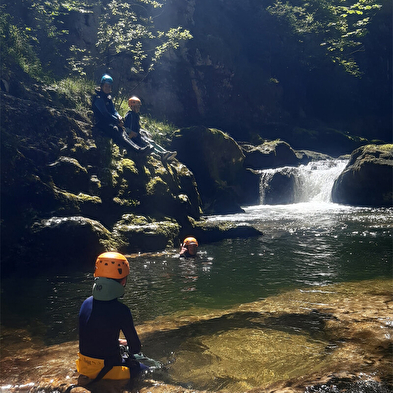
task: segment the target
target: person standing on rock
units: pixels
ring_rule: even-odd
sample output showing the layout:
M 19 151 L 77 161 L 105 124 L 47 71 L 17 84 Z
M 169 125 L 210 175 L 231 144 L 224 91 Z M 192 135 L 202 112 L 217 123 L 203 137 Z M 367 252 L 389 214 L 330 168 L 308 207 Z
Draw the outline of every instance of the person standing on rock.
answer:
M 101 393 L 104 389 L 101 384 L 111 382 L 111 390 L 117 382 L 117 386 L 125 386 L 129 380 L 133 378 L 148 367 L 136 361 L 133 355 L 139 353 L 141 349 L 141 343 L 133 323 L 133 319 L 130 309 L 118 299 L 124 295 L 128 275 L 130 271 L 129 264 L 124 255 L 116 252 L 106 252 L 98 256 L 95 265 L 93 295 L 86 299 L 82 304 L 79 315 L 79 352 L 77 362 L 77 371 L 81 374 L 78 381 L 79 386 L 89 386 L 97 384 L 99 380 L 103 379 L 96 391 Z M 120 345 L 127 347 L 130 357 L 126 359 L 122 358 Z M 124 334 L 125 339 L 119 339 L 120 331 Z
M 140 113 L 141 101 L 138 97 L 134 96 L 128 99 L 128 105 L 130 109 L 127 113 L 124 119 L 124 126 L 129 137 L 139 146 L 143 148 L 146 146 L 150 146 L 162 159 L 167 160 L 172 160 L 176 156 L 177 152 L 171 152 L 166 150 L 162 147 L 155 143 L 146 130 L 142 130 L 140 126 Z
M 92 107 L 95 119 L 95 126 L 114 141 L 118 146 L 127 149 L 127 152 L 133 151 L 141 153 L 148 153 L 153 149 L 149 146 L 143 147 L 139 146 L 130 139 L 125 130 L 123 124 L 123 120 L 119 113 L 116 110 L 111 96 L 113 81 L 112 76 L 106 74 L 101 77 L 100 86 L 95 91 L 95 95 L 92 102 Z

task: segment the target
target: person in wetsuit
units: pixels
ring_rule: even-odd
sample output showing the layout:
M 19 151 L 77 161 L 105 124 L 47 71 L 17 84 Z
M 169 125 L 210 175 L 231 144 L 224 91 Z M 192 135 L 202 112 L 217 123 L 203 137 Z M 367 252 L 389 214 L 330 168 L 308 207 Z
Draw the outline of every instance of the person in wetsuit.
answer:
M 141 153 L 147 153 L 153 149 L 149 146 L 138 146 L 127 134 L 124 127 L 122 118 L 115 108 L 111 95 L 112 90 L 113 80 L 111 76 L 106 74 L 101 77 L 100 86 L 95 90 L 95 94 L 92 101 L 92 105 L 95 121 L 95 127 L 102 131 L 105 135 L 109 137 L 120 147 L 125 148 L 129 152 L 133 151 Z
M 130 109 L 127 113 L 124 119 L 124 126 L 129 137 L 139 146 L 143 148 L 146 146 L 148 146 L 157 154 L 164 160 L 173 160 L 177 154 L 177 152 L 168 151 L 159 145 L 150 137 L 149 133 L 145 130 L 141 130 L 140 123 L 140 113 L 141 101 L 137 96 L 133 96 L 129 98 L 128 103 Z
M 79 352 L 77 362 L 77 372 L 91 380 L 95 378 L 105 366 L 106 372 L 101 379 L 116 380 L 124 380 L 125 384 L 147 367 L 133 359 L 124 359 L 121 355 L 120 345 L 128 346 L 129 355 L 140 353 L 141 343 L 135 328 L 131 311 L 127 306 L 119 301 L 120 297 L 124 295 L 127 278 L 130 270 L 128 261 L 123 255 L 116 252 L 107 252 L 98 256 L 95 265 L 93 295 L 86 299 L 81 306 L 79 314 Z M 125 339 L 119 339 L 120 331 L 124 334 Z
M 198 243 L 196 239 L 193 237 L 187 237 L 183 242 L 181 246 L 180 255 L 180 257 L 195 257 L 197 254 Z

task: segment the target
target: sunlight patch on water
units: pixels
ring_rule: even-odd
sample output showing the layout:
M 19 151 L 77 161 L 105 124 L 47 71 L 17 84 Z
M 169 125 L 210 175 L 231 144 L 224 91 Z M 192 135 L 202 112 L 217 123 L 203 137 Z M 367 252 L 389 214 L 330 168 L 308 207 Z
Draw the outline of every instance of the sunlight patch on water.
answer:
M 357 209 L 353 207 L 327 202 L 317 202 L 306 202 L 284 205 L 256 205 L 243 207 L 244 213 L 223 215 L 207 216 L 206 219 L 212 222 L 228 221 L 240 223 L 246 223 L 261 220 L 278 221 L 288 219 L 296 219 L 309 217 L 313 215 L 318 215 L 323 216 L 326 214 L 345 214 Z
M 300 376 L 311 371 L 316 371 L 329 361 L 324 355 L 327 342 L 313 340 L 308 336 L 267 329 L 238 328 L 208 336 L 202 336 L 185 341 L 176 353 L 176 360 L 170 369 L 170 373 L 175 382 L 187 385 L 191 381 L 190 387 L 215 391 L 225 389 L 231 392 L 242 392 L 257 386 L 261 386 L 274 382 Z
M 173 383 L 193 389 L 214 391 L 243 392 L 256 387 L 263 387 L 279 381 L 289 380 L 316 373 L 328 373 L 338 365 L 345 364 L 345 370 L 368 369 L 373 370 L 373 357 L 380 359 L 382 347 L 388 349 L 391 344 L 391 336 L 388 331 L 391 323 L 391 311 L 386 306 L 386 300 L 390 299 L 392 294 L 392 280 L 371 280 L 360 283 L 345 283 L 333 286 L 291 291 L 256 302 L 244 304 L 229 310 L 218 312 L 194 309 L 189 315 L 188 325 L 186 314 L 175 317 L 183 326 L 161 337 L 161 343 L 173 348 L 168 366 L 169 380 Z M 388 358 L 380 369 L 385 371 L 389 365 Z M 157 349 L 153 340 L 147 345 Z

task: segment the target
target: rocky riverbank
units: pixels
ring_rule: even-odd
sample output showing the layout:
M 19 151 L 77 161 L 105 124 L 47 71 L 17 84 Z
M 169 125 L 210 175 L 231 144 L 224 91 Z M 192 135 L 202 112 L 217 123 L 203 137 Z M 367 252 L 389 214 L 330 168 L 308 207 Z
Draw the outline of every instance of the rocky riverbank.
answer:
M 229 222 L 215 226 L 203 219 L 203 215 L 242 212 L 241 206 L 259 204 L 260 170 L 285 166 L 296 166 L 318 159 L 330 159 L 328 155 L 307 151 L 297 151 L 284 141 L 264 141 L 258 146 L 237 142 L 223 131 L 199 126 L 180 129 L 175 132 L 169 147 L 178 152 L 176 159 L 168 161 L 156 155 L 141 155 L 123 150 L 93 128 L 91 112 L 82 113 L 75 109 L 54 90 L 42 84 L 30 84 L 21 82 L 11 90 L 14 94 L 0 92 L 2 101 L 1 154 L 2 182 L 1 193 L 2 215 L 2 243 L 1 254 L 3 275 L 31 274 L 54 264 L 64 267 L 73 266 L 91 266 L 97 255 L 106 250 L 116 250 L 125 254 L 163 250 L 168 247 L 177 247 L 185 236 L 194 235 L 203 243 L 229 238 L 259 236 L 259 231 L 247 225 L 237 225 Z M 335 202 L 371 206 L 393 206 L 392 182 L 393 145 L 373 145 L 355 150 L 348 168 L 336 184 L 333 195 Z M 292 179 L 281 176 L 278 188 L 269 194 L 273 203 L 289 203 L 281 198 L 291 186 Z

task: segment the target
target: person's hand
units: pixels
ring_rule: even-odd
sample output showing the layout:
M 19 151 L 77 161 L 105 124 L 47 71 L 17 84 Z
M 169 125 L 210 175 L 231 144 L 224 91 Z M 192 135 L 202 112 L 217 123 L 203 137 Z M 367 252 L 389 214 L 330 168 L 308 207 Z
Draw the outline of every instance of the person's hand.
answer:
M 122 345 L 127 346 L 127 341 L 128 340 L 124 339 L 119 338 L 119 345 Z
M 133 138 L 137 136 L 138 134 L 136 132 L 132 131 L 130 131 L 129 136 L 131 138 Z

